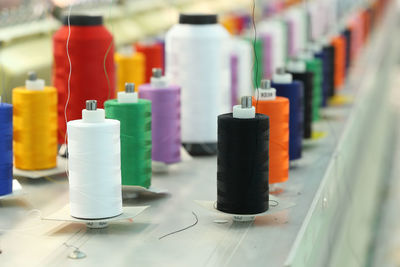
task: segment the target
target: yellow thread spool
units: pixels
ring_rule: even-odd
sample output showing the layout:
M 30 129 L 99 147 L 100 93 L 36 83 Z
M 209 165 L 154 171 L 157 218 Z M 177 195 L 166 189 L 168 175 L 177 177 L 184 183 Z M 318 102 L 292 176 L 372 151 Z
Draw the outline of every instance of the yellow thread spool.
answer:
M 134 83 L 137 89 L 145 80 L 145 56 L 141 53 L 136 52 L 128 54 L 122 53 L 115 53 L 115 56 L 114 56 L 117 68 L 117 83 L 118 91 L 125 91 L 125 83 Z
M 26 170 L 37 170 L 53 168 L 57 166 L 57 90 L 53 87 L 45 87 L 42 89 L 29 90 L 25 87 L 14 88 L 12 93 L 13 111 L 13 128 L 14 164 L 16 168 Z

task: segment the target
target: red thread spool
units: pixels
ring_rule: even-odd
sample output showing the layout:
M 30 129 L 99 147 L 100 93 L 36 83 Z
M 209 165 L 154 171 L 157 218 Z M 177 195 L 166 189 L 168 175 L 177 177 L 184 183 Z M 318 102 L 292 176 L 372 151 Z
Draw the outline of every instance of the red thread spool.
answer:
M 146 67 L 145 74 L 145 83 L 150 83 L 150 81 L 152 74 L 152 69 L 155 68 L 159 68 L 163 69 L 164 63 L 164 52 L 162 44 L 154 42 L 146 42 L 142 43 L 138 43 L 135 45 L 136 51 L 143 53 L 145 56 Z
M 70 85 L 70 98 L 67 109 L 67 117 L 68 121 L 81 118 L 81 113 L 87 99 L 96 99 L 99 108 L 103 108 L 103 102 L 110 98 L 115 98 L 115 67 L 113 58 L 114 54 L 114 49 L 113 38 L 111 34 L 103 25 L 103 20 L 101 16 L 92 16 L 74 15 L 69 18 L 70 26 L 70 36 L 68 48 L 72 66 Z M 64 18 L 64 25 L 53 35 L 53 54 L 54 58 L 53 83 L 58 92 L 58 124 L 59 128 L 58 141 L 61 144 L 65 142 L 66 124 L 64 114 L 64 110 L 68 94 L 68 80 L 70 69 L 69 63 L 66 51 L 66 47 L 69 30 L 67 18 Z M 105 61 L 105 67 L 108 77 L 108 81 L 104 68 L 104 59 L 108 50 L 108 54 Z

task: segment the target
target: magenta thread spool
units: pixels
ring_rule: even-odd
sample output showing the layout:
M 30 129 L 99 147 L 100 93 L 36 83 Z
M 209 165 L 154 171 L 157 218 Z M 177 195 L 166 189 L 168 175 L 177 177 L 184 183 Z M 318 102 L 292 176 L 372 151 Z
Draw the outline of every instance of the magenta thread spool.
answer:
M 152 158 L 153 162 L 158 162 L 168 164 L 180 162 L 181 133 L 180 118 L 180 87 L 175 85 L 169 85 L 164 77 L 160 68 L 154 68 L 150 84 L 144 84 L 139 87 L 139 98 L 151 100 L 152 104 Z

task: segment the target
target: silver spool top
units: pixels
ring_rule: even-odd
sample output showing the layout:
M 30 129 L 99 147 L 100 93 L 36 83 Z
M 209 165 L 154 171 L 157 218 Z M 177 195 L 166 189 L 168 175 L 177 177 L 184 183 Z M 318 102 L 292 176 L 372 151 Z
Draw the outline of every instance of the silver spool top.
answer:
M 153 68 L 152 71 L 152 77 L 157 78 L 163 77 L 162 76 L 162 69 L 160 68 Z
M 245 96 L 241 97 L 241 107 L 244 108 L 251 108 L 252 106 L 252 97 L 250 96 Z
M 277 74 L 285 74 L 286 72 L 285 68 L 284 67 L 280 67 L 278 68 L 277 69 Z
M 264 80 L 261 80 L 260 87 L 262 89 L 267 89 L 271 88 L 271 84 L 270 80 L 266 79 L 262 79 Z
M 28 80 L 33 81 L 37 80 L 37 73 L 34 71 L 29 71 L 28 74 Z
M 135 84 L 133 83 L 125 83 L 125 92 L 128 93 L 134 93 L 135 91 Z
M 87 100 L 86 103 L 86 110 L 97 110 L 97 101 L 95 100 Z

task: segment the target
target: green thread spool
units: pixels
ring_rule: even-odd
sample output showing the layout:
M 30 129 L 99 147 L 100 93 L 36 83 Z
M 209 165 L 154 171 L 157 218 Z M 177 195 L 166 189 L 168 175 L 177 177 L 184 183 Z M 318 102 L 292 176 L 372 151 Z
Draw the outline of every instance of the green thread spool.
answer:
M 263 79 L 263 43 L 261 39 L 259 38 L 254 42 L 255 41 L 251 38 L 249 37 L 245 39 L 250 42 L 253 50 L 255 45 L 255 50 L 257 57 L 257 63 L 258 67 L 257 68 L 255 63 L 254 65 L 253 70 L 253 83 L 255 87 L 258 83 L 258 85 L 260 84 L 262 79 Z M 253 57 L 254 61 L 256 60 L 255 56 L 253 51 Z M 258 72 L 256 72 L 256 69 L 258 69 Z
M 122 185 L 139 186 L 149 188 L 151 184 L 151 177 L 152 173 L 151 164 L 152 140 L 151 125 L 151 101 L 142 99 L 138 99 L 137 103 L 121 103 L 115 99 L 104 102 L 106 118 L 120 120 L 121 154 L 121 167 Z
M 322 101 L 322 62 L 320 59 L 314 58 L 312 59 L 308 59 L 305 61 L 306 65 L 306 70 L 312 72 L 313 74 L 313 92 L 312 113 L 312 121 L 316 121 L 320 119 L 319 109 L 321 105 Z

